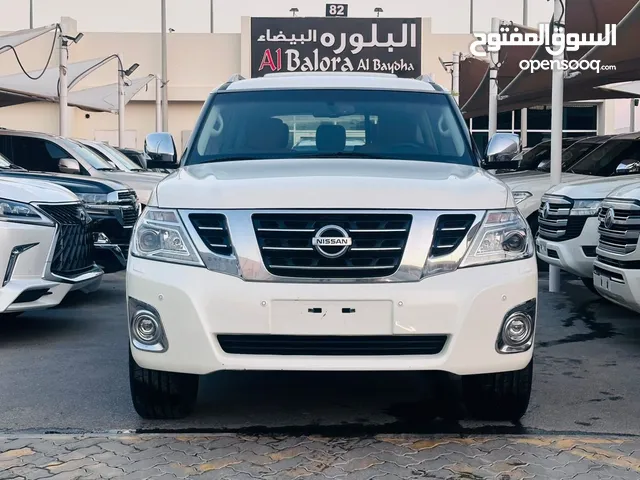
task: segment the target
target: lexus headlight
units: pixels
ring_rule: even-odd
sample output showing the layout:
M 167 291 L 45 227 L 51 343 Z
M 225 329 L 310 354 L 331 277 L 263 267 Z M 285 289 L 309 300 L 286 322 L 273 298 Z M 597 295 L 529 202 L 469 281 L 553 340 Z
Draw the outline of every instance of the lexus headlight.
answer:
M 93 205 L 97 205 L 106 204 L 108 201 L 108 194 L 96 194 L 80 193 L 76 193 L 76 196 L 86 204 Z
M 575 200 L 570 212 L 570 216 L 597 216 L 600 208 L 602 200 Z
M 515 191 L 511 193 L 513 193 L 514 201 L 516 205 L 520 203 L 528 198 L 532 197 L 532 193 L 527 191 Z
M 35 207 L 29 204 L 2 199 L 0 199 L 0 221 L 19 223 L 53 226 L 54 222 L 43 214 Z
M 131 253 L 134 256 L 154 260 L 198 266 L 204 266 L 176 210 L 147 207 L 135 227 L 131 244 Z
M 479 265 L 504 262 L 528 258 L 534 256 L 534 247 L 533 238 L 529 226 L 517 209 L 508 209 L 504 210 L 496 210 L 487 212 L 482 224 L 460 266 L 461 268 Z

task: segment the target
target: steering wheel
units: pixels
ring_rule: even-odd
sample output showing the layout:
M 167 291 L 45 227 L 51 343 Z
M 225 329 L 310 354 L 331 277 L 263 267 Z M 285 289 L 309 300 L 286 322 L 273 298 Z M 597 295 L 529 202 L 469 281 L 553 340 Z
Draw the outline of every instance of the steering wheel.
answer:
M 424 145 L 412 142 L 404 142 L 402 143 L 394 144 L 393 146 L 394 150 L 395 148 L 402 149 L 409 149 L 422 150 L 424 149 Z

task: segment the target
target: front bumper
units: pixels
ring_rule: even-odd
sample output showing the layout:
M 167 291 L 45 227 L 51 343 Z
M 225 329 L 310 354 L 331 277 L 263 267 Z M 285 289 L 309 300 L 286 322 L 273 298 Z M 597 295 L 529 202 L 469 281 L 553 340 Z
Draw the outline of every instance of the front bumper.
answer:
M 50 273 L 51 258 L 54 249 L 55 227 L 2 222 L 0 227 L 0 312 L 19 312 L 49 308 L 58 305 L 70 291 L 95 287 L 101 282 L 103 271 L 96 267 L 72 280 L 58 277 Z
M 141 367 L 156 370 L 200 374 L 205 374 L 221 370 L 323 370 L 327 371 L 438 370 L 461 375 L 510 371 L 524 368 L 532 358 L 533 349 L 520 353 L 498 354 L 496 343 L 505 316 L 511 309 L 538 297 L 536 258 L 508 263 L 463 269 L 415 282 L 374 284 L 321 284 L 250 282 L 204 269 L 146 260 L 130 257 L 127 268 L 127 296 L 151 307 L 159 314 L 169 347 L 162 353 L 138 350 L 132 342 L 132 356 Z M 223 351 L 217 335 L 259 335 L 376 336 L 447 335 L 447 342 L 439 353 L 431 355 L 343 356 L 233 354 Z M 318 315 L 308 311 L 327 306 L 359 311 L 358 316 Z
M 609 265 L 597 260 L 594 263 L 593 279 L 595 288 L 605 298 L 619 305 L 640 313 L 640 269 L 624 269 Z
M 595 250 L 598 243 L 598 220 L 597 217 L 588 218 L 580 236 L 574 239 L 562 241 L 554 241 L 536 237 L 536 250 L 538 258 L 547 263 L 558 267 L 563 270 L 582 278 L 591 278 L 593 273 L 593 265 L 596 255 Z

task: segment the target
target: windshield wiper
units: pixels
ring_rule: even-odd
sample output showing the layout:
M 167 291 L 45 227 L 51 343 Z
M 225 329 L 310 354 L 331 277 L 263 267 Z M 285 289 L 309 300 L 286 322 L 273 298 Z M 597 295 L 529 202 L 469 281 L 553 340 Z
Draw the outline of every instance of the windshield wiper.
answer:
M 118 171 L 118 169 L 114 168 L 97 168 L 98 171 Z

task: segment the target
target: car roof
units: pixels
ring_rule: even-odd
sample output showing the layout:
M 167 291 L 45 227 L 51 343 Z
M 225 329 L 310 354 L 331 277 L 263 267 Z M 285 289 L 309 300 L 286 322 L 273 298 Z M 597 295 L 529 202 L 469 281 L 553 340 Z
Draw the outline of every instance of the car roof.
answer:
M 232 77 L 232 79 L 217 90 L 231 92 L 235 91 L 276 90 L 307 89 L 366 89 L 406 91 L 436 93 L 447 94 L 445 90 L 426 76 L 418 79 L 400 78 L 394 74 L 358 73 L 326 72 L 307 72 L 303 73 L 286 73 L 268 74 L 263 77 L 247 79 L 237 76 Z

